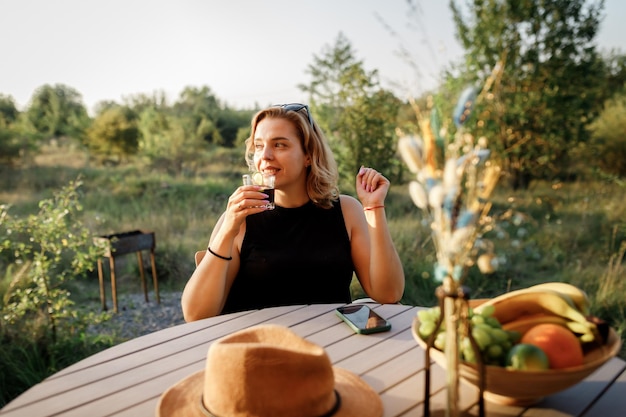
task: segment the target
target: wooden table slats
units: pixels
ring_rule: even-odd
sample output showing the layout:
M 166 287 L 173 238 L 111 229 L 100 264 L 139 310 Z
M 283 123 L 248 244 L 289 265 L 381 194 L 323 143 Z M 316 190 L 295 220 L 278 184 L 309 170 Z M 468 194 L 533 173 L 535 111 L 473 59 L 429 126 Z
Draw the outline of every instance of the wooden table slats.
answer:
M 158 399 L 164 390 L 186 376 L 203 369 L 208 348 L 213 341 L 238 330 L 262 323 L 272 323 L 287 326 L 300 335 L 324 347 L 335 365 L 349 370 L 359 375 L 380 394 L 385 410 L 385 416 L 422 416 L 424 396 L 424 352 L 413 339 L 411 325 L 419 307 L 370 304 L 381 315 L 393 323 L 391 331 L 370 335 L 357 335 L 337 317 L 334 310 L 342 304 L 278 307 L 225 315 L 177 326 L 134 339 L 89 357 L 57 373 L 33 387 L 0 410 L 0 417 L 77 416 L 153 416 Z M 532 407 L 511 407 L 486 402 L 487 416 L 550 416 L 621 417 L 626 414 L 626 361 L 614 358 L 580 384 L 544 399 Z M 437 365 L 432 365 L 431 411 L 442 410 L 445 403 L 445 371 Z M 477 389 L 463 383 L 461 387 L 461 405 L 468 415 L 477 415 Z

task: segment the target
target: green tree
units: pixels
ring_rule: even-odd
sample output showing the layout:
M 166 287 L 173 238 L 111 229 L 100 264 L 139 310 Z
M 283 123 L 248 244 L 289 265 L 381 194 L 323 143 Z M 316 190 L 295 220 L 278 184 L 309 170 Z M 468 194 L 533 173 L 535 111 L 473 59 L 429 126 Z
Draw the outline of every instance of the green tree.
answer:
M 163 168 L 167 171 L 176 174 L 180 174 L 186 164 L 193 164 L 204 154 L 200 151 L 208 146 L 201 136 L 197 135 L 197 131 L 192 129 L 181 119 L 162 109 L 147 108 L 141 113 L 138 125 L 141 135 L 139 147 L 141 155 L 147 157 L 155 167 Z
M 14 99 L 10 96 L 7 96 L 0 93 L 0 119 L 7 123 L 11 123 L 15 122 L 19 114 L 19 112 L 16 107 Z
M 219 117 L 221 112 L 220 105 L 218 100 L 211 91 L 209 87 L 205 86 L 201 88 L 186 87 L 181 93 L 178 101 L 174 104 L 173 109 L 174 114 L 180 119 L 184 121 L 188 134 L 193 137 L 200 138 L 214 144 L 223 145 L 225 142 L 218 126 Z
M 449 3 L 453 12 L 457 34 L 466 52 L 461 77 L 476 82 L 485 80 L 498 62 L 504 67 L 493 85 L 492 94 L 478 106 L 475 119 L 468 126 L 476 136 L 487 136 L 511 177 L 513 186 L 526 187 L 532 178 L 549 178 L 561 175 L 569 169 L 569 151 L 590 138 L 586 125 L 597 115 L 602 96 L 597 87 L 603 73 L 603 64 L 596 51 L 593 40 L 598 30 L 604 1 L 566 0 L 468 0 L 463 8 L 453 0 Z
M 254 112 L 246 110 L 235 110 L 223 105 L 208 86 L 197 88 L 188 86 L 181 93 L 178 100 L 173 107 L 173 112 L 182 122 L 186 126 L 187 132 L 190 136 L 194 136 L 212 144 L 230 147 L 236 145 L 240 129 L 249 127 L 250 120 Z
M 13 163 L 19 160 L 23 160 L 32 155 L 37 148 L 36 145 L 40 137 L 26 118 L 25 114 L 21 112 L 16 108 L 14 100 L 11 96 L 4 96 L 0 94 L 0 162 L 9 163 Z
M 26 113 L 27 118 L 37 132 L 41 133 L 46 138 L 65 136 L 81 139 L 85 129 L 89 126 L 90 120 L 82 101 L 82 96 L 74 89 L 68 86 L 61 84 L 52 85 L 45 85 L 37 89 L 34 93 Z
M 398 166 L 395 159 L 397 138 L 395 133 L 396 119 L 388 116 L 397 114 L 401 103 L 388 91 L 380 90 L 370 95 L 358 97 L 353 102 L 348 111 L 342 113 L 338 124 L 342 133 L 342 142 L 350 158 L 343 158 L 344 171 L 351 180 L 361 165 L 373 167 L 387 176 L 397 176 Z
M 626 54 L 616 51 L 611 51 L 603 54 L 602 60 L 603 66 L 603 75 L 601 80 L 605 81 L 604 86 L 604 92 L 603 96 L 605 100 L 609 99 L 615 94 L 623 92 L 626 88 Z
M 246 130 L 249 136 L 250 130 L 250 122 L 252 117 L 256 111 L 250 110 L 236 110 L 228 107 L 224 107 L 219 116 L 217 125 L 222 137 L 224 141 L 224 146 L 231 147 L 240 145 L 240 135 Z
M 136 153 L 138 149 L 139 139 L 140 134 L 135 117 L 134 113 L 126 107 L 120 106 L 105 107 L 101 113 L 97 115 L 91 126 L 86 131 L 88 146 L 94 154 L 105 160 L 121 160 Z
M 18 158 L 20 153 L 21 147 L 13 128 L 19 114 L 12 97 L 0 94 L 0 161 L 6 162 L 10 162 Z
M 620 93 L 617 94 L 606 102 L 602 111 L 600 114 L 589 127 L 592 137 L 590 147 L 593 160 L 598 161 L 599 168 L 608 174 L 626 177 L 626 90 L 622 89 Z
M 166 93 L 163 91 L 155 91 L 151 94 L 144 94 L 146 93 L 135 94 L 124 98 L 124 105 L 133 111 L 137 116 L 144 110 L 150 108 L 165 109 L 169 109 L 169 107 Z M 116 103 L 106 102 L 100 102 L 98 106 L 110 106 Z
M 308 66 L 307 71 L 312 80 L 306 85 L 299 85 L 300 89 L 308 93 L 310 97 L 310 105 L 318 123 L 325 132 L 336 155 L 342 177 L 352 180 L 360 165 L 371 166 L 389 176 L 396 177 L 400 165 L 393 157 L 396 148 L 394 127 L 400 104 L 393 94 L 381 88 L 376 70 L 369 72 L 364 69 L 363 62 L 356 59 L 354 50 L 348 39 L 340 32 L 333 46 L 326 47 L 320 56 L 313 56 L 313 63 Z

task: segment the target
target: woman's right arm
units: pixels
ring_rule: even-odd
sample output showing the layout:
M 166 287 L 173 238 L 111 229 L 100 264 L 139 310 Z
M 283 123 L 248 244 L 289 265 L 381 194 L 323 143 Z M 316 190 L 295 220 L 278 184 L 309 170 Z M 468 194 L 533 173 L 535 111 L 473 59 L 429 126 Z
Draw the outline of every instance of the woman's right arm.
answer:
M 218 315 L 224 306 L 231 284 L 239 269 L 239 249 L 236 243 L 236 235 L 221 233 L 225 215 L 223 214 L 216 225 L 209 241 L 209 246 L 213 252 L 224 257 L 232 257 L 232 260 L 226 260 L 211 254 L 208 250 L 188 281 L 182 295 L 181 303 L 185 321 L 189 322 Z
M 239 270 L 240 260 L 240 250 L 245 232 L 245 218 L 249 215 L 258 213 L 266 210 L 259 207 L 259 201 L 268 197 L 259 192 L 257 186 L 241 186 L 229 198 L 227 208 L 218 221 L 211 235 L 209 242 L 209 247 L 217 256 L 207 251 L 204 257 L 197 266 L 187 283 L 182 294 L 181 304 L 185 321 L 189 322 L 218 315 L 222 310 L 233 282 Z M 228 260 L 223 258 L 233 258 Z

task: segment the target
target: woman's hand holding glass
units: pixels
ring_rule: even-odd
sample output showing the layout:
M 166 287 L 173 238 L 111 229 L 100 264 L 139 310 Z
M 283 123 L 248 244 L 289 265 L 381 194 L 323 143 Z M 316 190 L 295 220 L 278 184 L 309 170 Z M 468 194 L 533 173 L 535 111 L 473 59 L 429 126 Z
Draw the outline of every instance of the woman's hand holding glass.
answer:
M 243 175 L 243 185 L 248 186 L 252 185 L 257 186 L 258 190 L 267 196 L 265 204 L 255 205 L 251 207 L 263 207 L 271 210 L 275 208 L 275 204 L 274 200 L 275 194 L 275 175 L 266 173 L 257 172 Z

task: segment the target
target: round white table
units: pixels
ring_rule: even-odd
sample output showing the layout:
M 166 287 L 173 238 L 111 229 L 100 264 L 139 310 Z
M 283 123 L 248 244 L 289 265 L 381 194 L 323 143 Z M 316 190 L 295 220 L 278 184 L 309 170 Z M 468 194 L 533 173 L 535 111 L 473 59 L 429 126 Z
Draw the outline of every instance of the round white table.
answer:
M 22 394 L 0 410 L 0 417 L 77 416 L 153 416 L 159 397 L 167 388 L 188 375 L 204 368 L 207 349 L 213 341 L 240 329 L 263 323 L 286 325 L 301 336 L 324 347 L 335 365 L 349 370 L 359 375 L 379 393 L 383 402 L 385 416 L 423 416 L 424 352 L 413 339 L 411 325 L 419 307 L 370 304 L 381 316 L 393 323 L 391 331 L 369 335 L 357 335 L 333 312 L 340 304 L 318 305 L 278 307 L 219 316 L 166 329 L 128 341 L 87 358 L 51 376 Z M 607 416 L 623 417 L 626 412 L 626 362 L 614 357 L 584 381 L 569 389 L 548 397 L 532 407 L 509 407 L 486 402 L 486 416 Z M 431 410 L 437 416 L 443 408 L 445 401 L 445 373 L 439 366 L 432 365 Z M 471 415 L 477 415 L 477 389 L 461 383 L 461 407 Z

